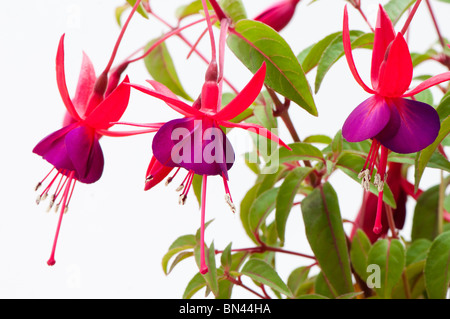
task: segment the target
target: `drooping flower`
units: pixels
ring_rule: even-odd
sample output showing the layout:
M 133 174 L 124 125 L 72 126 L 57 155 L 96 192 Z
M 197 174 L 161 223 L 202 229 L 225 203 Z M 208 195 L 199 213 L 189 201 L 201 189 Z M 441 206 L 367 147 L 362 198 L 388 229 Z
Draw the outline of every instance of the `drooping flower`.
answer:
M 217 72 L 212 72 L 216 77 L 208 78 L 203 86 L 201 96 L 192 107 L 178 99 L 166 88 L 154 81 L 148 81 L 154 88 L 153 90 L 137 84 L 130 84 L 133 88 L 164 101 L 172 108 L 184 116 L 183 118 L 172 120 L 163 125 L 156 134 L 153 140 L 152 146 L 154 158 L 151 167 L 160 167 L 155 171 L 166 172 L 171 168 L 177 167 L 186 169 L 188 173 L 182 185 L 184 189 L 179 201 L 183 204 L 192 183 L 194 173 L 202 176 L 205 185 L 207 176 L 220 175 L 224 183 L 227 203 L 233 208 L 234 206 L 228 186 L 228 171 L 234 163 L 234 152 L 232 146 L 221 127 L 232 128 L 240 128 L 252 131 L 276 142 L 285 147 L 289 148 L 286 144 L 264 127 L 254 124 L 229 122 L 250 106 L 260 93 L 265 77 L 266 69 L 265 62 L 238 95 L 225 107 L 220 108 L 219 85 L 217 81 Z M 202 230 L 204 225 L 204 217 L 205 201 L 202 199 Z M 203 257 L 200 271 L 206 274 L 207 270 Z M 153 175 L 147 181 L 153 181 Z
M 279 32 L 286 27 L 286 26 L 291 20 L 295 13 L 296 7 L 300 0 L 282 0 L 272 5 L 256 16 L 254 20 L 262 22 L 266 24 L 274 29 Z
M 365 164 L 359 176 L 365 189 L 368 190 L 375 166 L 377 166 L 377 171 L 373 182 L 378 188 L 379 192 L 374 232 L 378 233 L 382 230 L 381 219 L 383 189 L 385 184 L 387 159 L 389 150 L 399 153 L 413 153 L 421 150 L 433 143 L 437 136 L 440 128 L 440 121 L 437 113 L 432 106 L 409 98 L 422 91 L 439 83 L 450 80 L 450 71 L 433 77 L 423 82 L 413 89 L 408 90 L 412 81 L 413 67 L 409 49 L 402 33 L 395 33 L 393 25 L 383 7 L 380 5 L 375 32 L 375 37 L 372 56 L 371 73 L 372 89 L 363 82 L 356 69 L 352 54 L 348 22 L 347 7 L 344 11 L 343 36 L 344 49 L 348 64 L 355 79 L 362 88 L 372 96 L 360 104 L 348 117 L 343 126 L 342 132 L 345 139 L 350 142 L 358 142 L 368 139 L 372 139 L 372 145 Z
M 67 111 L 63 123 L 63 128 L 47 136 L 36 145 L 33 152 L 41 156 L 54 167 L 51 171 L 37 186 L 36 191 L 47 179 L 51 179 L 42 193 L 38 196 L 37 203 L 46 198 L 53 188 L 55 192 L 51 196 L 49 210 L 55 203 L 57 210 L 61 205 L 61 212 L 51 256 L 48 262 L 49 266 L 55 264 L 54 256 L 56 244 L 63 215 L 67 210 L 73 190 L 77 181 L 88 184 L 95 183 L 102 175 L 104 163 L 103 153 L 99 143 L 100 136 L 108 134 L 108 129 L 112 126 L 111 122 L 117 122 L 127 108 L 130 92 L 130 87 L 124 84 L 129 82 L 127 76 L 109 95 L 99 98 L 96 89 L 98 81 L 92 64 L 88 56 L 84 54 L 77 88 L 74 98 L 70 98 L 66 85 L 64 61 L 64 34 L 60 40 L 56 60 L 57 85 Z

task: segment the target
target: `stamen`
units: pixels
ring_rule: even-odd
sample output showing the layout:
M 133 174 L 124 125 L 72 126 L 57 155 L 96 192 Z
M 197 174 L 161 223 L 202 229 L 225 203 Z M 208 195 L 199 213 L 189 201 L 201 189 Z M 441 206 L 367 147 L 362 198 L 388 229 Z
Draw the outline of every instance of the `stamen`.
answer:
M 181 168 L 182 167 L 179 167 L 174 174 L 174 175 L 168 178 L 167 179 L 165 185 L 167 186 L 171 183 L 178 173 Z M 180 190 L 179 187 L 180 189 L 180 185 L 176 190 L 177 191 L 181 191 L 182 187 Z
M 224 184 L 226 194 L 225 195 L 225 200 L 226 202 L 230 207 L 233 213 L 236 213 L 236 207 L 233 202 L 230 191 L 229 189 L 227 180 L 224 174 L 222 172 L 222 176 Z
M 44 178 L 44 179 L 37 184 L 35 188 L 35 192 L 36 191 L 40 188 L 43 183 L 53 171 L 54 169 L 55 171 L 55 167 L 53 167 L 50 171 Z
M 205 253 L 204 249 L 205 243 L 204 235 L 205 229 L 205 223 L 206 201 L 206 195 L 207 179 L 207 175 L 203 175 L 202 184 L 202 190 L 201 211 L 201 217 L 200 238 L 200 273 L 204 275 L 208 272 L 208 267 L 205 261 Z
M 179 198 L 179 203 L 180 205 L 184 205 L 186 201 L 187 197 L 187 195 L 189 192 L 190 188 L 192 184 L 193 178 L 195 173 L 191 170 L 190 172 L 189 170 L 187 177 L 186 175 L 185 182 L 187 178 L 186 186 L 184 186 L 184 189 L 182 193 Z M 177 188 L 178 191 L 183 184 Z M 183 182 L 184 184 L 184 181 Z
M 373 229 L 373 233 L 379 234 L 382 230 L 382 225 L 381 220 L 382 216 L 383 198 L 383 193 L 384 183 L 386 175 L 385 176 L 387 161 L 388 154 L 388 150 L 385 146 L 381 146 L 381 153 L 378 171 L 375 178 L 376 180 L 376 185 L 374 181 L 374 183 L 378 188 L 379 193 L 378 194 L 377 208 L 377 212 Z
M 47 263 L 50 267 L 51 266 L 55 265 L 56 261 L 55 260 L 55 255 L 56 247 L 63 216 L 66 211 L 66 205 L 68 202 L 69 197 L 69 193 L 71 186 L 72 181 L 74 177 L 74 171 L 71 171 L 67 179 L 68 181 L 67 185 L 64 191 L 64 193 L 62 197 L 63 201 L 62 202 L 62 207 L 57 227 L 53 245 L 51 255 Z

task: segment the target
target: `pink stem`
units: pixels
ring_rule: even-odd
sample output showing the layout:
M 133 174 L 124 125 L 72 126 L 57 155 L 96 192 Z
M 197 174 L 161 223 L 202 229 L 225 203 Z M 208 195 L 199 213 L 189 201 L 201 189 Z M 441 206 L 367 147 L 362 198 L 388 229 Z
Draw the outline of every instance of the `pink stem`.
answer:
M 212 56 L 211 61 L 215 61 L 216 59 L 216 49 L 214 36 L 212 26 L 208 8 L 207 9 L 207 5 L 206 0 L 202 0 L 202 3 L 205 14 L 206 19 L 210 38 L 211 46 L 211 54 Z
M 206 199 L 207 177 L 207 175 L 203 175 L 202 184 L 202 192 L 201 213 L 201 220 L 200 241 L 200 273 L 205 275 L 208 271 L 208 266 L 206 265 L 205 258 L 205 253 L 204 249 L 205 245 L 204 235 L 205 229 L 205 219 Z
M 405 34 L 419 6 L 422 0 L 417 0 L 407 19 L 407 20 L 401 31 L 402 34 Z
M 137 0 L 134 6 L 133 7 L 131 12 L 126 21 L 116 42 L 114 49 L 108 64 L 103 73 L 106 74 L 108 73 L 112 65 L 118 50 L 121 41 L 127 28 L 129 23 L 135 12 L 140 4 L 141 0 Z

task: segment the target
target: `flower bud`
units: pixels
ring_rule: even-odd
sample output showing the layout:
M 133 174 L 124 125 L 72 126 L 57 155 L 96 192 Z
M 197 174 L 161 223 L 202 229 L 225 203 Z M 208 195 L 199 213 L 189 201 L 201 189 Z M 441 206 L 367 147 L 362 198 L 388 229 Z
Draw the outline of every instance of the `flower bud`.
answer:
M 262 22 L 279 32 L 289 23 L 293 16 L 295 12 L 296 7 L 300 0 L 284 0 L 276 3 L 265 10 L 255 17 L 254 20 Z

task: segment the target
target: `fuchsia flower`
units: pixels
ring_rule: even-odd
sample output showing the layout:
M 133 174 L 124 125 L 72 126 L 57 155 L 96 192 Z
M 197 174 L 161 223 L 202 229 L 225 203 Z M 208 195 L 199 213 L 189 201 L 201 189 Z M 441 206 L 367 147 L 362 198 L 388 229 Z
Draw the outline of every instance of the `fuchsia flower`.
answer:
M 363 180 L 363 186 L 368 190 L 369 184 L 375 165 L 379 168 L 373 180 L 379 191 L 377 213 L 374 228 L 374 233 L 378 233 L 382 230 L 381 220 L 382 200 L 388 154 L 389 150 L 399 153 L 413 153 L 421 150 L 433 143 L 437 136 L 440 128 L 440 121 L 437 113 L 432 106 L 408 98 L 432 86 L 450 79 L 450 71 L 433 77 L 423 82 L 413 89 L 408 91 L 413 75 L 413 66 L 407 43 L 401 33 L 395 34 L 392 22 L 380 4 L 372 56 L 371 79 L 373 88 L 369 88 L 361 79 L 356 69 L 353 59 L 349 31 L 347 7 L 344 12 L 343 37 L 344 51 L 351 71 L 355 79 L 366 92 L 373 95 L 360 104 L 348 117 L 343 126 L 342 132 L 345 139 L 350 142 L 358 142 L 368 139 L 372 139 L 372 146 L 360 176 Z M 381 148 L 380 158 L 378 160 L 378 153 Z
M 42 193 L 38 196 L 37 203 L 46 198 L 52 187 L 57 186 L 52 196 L 49 209 L 59 200 L 56 208 L 61 207 L 61 212 L 51 256 L 48 262 L 50 266 L 55 264 L 54 256 L 63 214 L 67 210 L 73 190 L 77 181 L 88 184 L 93 183 L 100 179 L 103 171 L 104 161 L 103 153 L 99 143 L 100 136 L 109 134 L 108 129 L 112 126 L 111 122 L 118 121 L 126 109 L 129 101 L 130 87 L 124 84 L 130 82 L 127 77 L 108 95 L 103 96 L 99 91 L 98 87 L 102 85 L 105 79 L 101 77 L 97 78 L 92 64 L 88 56 L 84 54 L 75 97 L 71 100 L 66 86 L 64 60 L 64 34 L 59 44 L 56 61 L 57 85 L 67 112 L 63 122 L 63 128 L 49 135 L 38 143 L 32 151 L 41 156 L 54 166 L 52 170 L 37 186 L 36 191 L 49 176 L 56 170 L 56 172 Z
M 136 89 L 164 101 L 172 108 L 185 117 L 167 122 L 159 129 L 153 140 L 152 147 L 154 156 L 149 166 L 147 178 L 147 189 L 159 182 L 175 167 L 182 167 L 189 171 L 183 183 L 184 190 L 180 199 L 181 204 L 185 201 L 191 185 L 194 174 L 202 175 L 205 184 L 207 176 L 220 175 L 223 179 L 225 187 L 227 202 L 235 210 L 227 183 L 228 177 L 228 171 L 234 163 L 234 153 L 231 144 L 220 126 L 231 128 L 241 128 L 253 131 L 280 144 L 285 147 L 290 148 L 276 136 L 263 127 L 255 124 L 241 123 L 233 123 L 229 121 L 237 116 L 250 106 L 260 93 L 265 77 L 266 67 L 264 63 L 245 87 L 230 103 L 221 109 L 220 104 L 219 85 L 216 77 L 207 78 L 204 84 L 200 98 L 191 106 L 181 101 L 169 90 L 155 81 L 147 81 L 153 86 L 154 90 L 140 85 L 130 84 Z M 203 259 L 202 261 L 201 273 L 206 273 L 207 269 Z M 202 205 L 203 217 L 205 204 L 202 199 Z M 201 225 L 204 226 L 204 218 Z
M 279 32 L 288 24 L 294 15 L 296 7 L 300 0 L 284 0 L 276 3 L 266 9 L 255 17 L 254 20 L 262 22 L 266 24 L 274 29 Z

